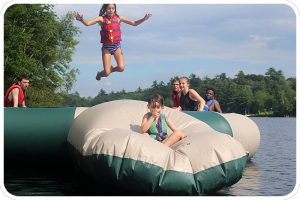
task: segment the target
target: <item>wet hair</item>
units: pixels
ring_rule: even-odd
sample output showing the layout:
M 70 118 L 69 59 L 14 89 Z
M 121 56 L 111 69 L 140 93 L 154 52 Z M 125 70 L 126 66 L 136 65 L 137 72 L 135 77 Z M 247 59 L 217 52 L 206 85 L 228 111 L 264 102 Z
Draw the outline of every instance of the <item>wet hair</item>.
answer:
M 176 82 L 180 82 L 180 79 L 178 77 L 174 77 L 176 78 L 173 78 L 171 82 L 173 83 Z
M 17 80 L 20 81 L 24 80 L 22 79 L 29 80 L 29 77 L 27 75 L 23 74 L 19 76 Z
M 164 107 L 164 99 L 161 95 L 157 94 L 155 94 L 151 96 L 150 97 L 148 100 L 148 106 L 155 105 L 156 103 L 156 102 L 162 107 Z
M 185 79 L 189 85 L 190 83 L 190 81 L 188 77 L 184 76 L 183 76 L 178 79 Z
M 209 90 L 213 91 L 214 95 L 216 95 L 215 89 L 211 87 L 210 87 L 206 89 L 206 94 Z
M 99 16 L 104 16 L 106 12 L 107 7 L 111 4 L 103 4 L 99 12 Z M 117 15 L 118 17 L 117 10 L 116 4 L 112 4 L 115 6 L 115 15 Z

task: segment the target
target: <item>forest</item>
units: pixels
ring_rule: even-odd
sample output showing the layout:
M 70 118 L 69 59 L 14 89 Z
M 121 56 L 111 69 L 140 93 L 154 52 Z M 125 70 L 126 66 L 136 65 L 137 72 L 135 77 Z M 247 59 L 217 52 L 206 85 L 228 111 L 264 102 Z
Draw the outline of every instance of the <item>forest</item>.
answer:
M 285 78 L 281 70 L 277 71 L 273 68 L 269 68 L 265 75 L 245 74 L 241 71 L 233 78 L 226 77 L 225 72 L 212 78 L 207 77 L 202 79 L 193 74 L 189 75 L 191 88 L 195 89 L 199 94 L 203 96 L 207 87 L 213 87 L 216 91 L 216 98 L 219 101 L 223 111 L 227 113 L 231 112 L 250 115 L 261 116 L 296 116 L 296 78 Z M 90 97 L 88 98 L 80 97 L 80 93 L 66 94 L 62 105 L 67 106 L 93 106 L 105 102 L 120 99 L 133 99 L 146 101 L 149 96 L 155 93 L 159 93 L 165 98 L 166 106 L 171 106 L 170 92 L 172 79 L 167 83 L 154 81 L 150 88 L 142 89 L 139 87 L 133 92 L 126 92 L 125 90 L 118 92 L 112 92 L 108 93 L 101 89 L 94 98 Z
M 127 92 L 125 90 L 107 93 L 105 90 L 95 91 L 96 97 L 81 97 L 78 92 L 70 93 L 80 71 L 75 67 L 70 66 L 75 48 L 78 43 L 76 36 L 80 33 L 79 28 L 73 24 L 74 20 L 72 13 L 69 13 L 62 17 L 57 17 L 53 9 L 53 5 L 31 4 L 15 4 L 8 8 L 4 16 L 4 93 L 20 74 L 27 74 L 30 78 L 31 85 L 27 92 L 27 98 L 26 103 L 28 107 L 76 107 L 78 106 L 89 107 L 105 102 L 120 99 L 127 99 L 146 100 L 151 94 L 158 93 L 164 97 L 166 102 L 166 106 L 170 106 L 171 79 L 166 83 L 159 80 L 153 80 L 152 85 L 142 90 L 138 85 L 136 91 Z M 204 95 L 206 87 L 215 87 L 217 100 L 219 101 L 223 111 L 227 113 L 231 112 L 256 116 L 277 116 L 284 117 L 288 116 L 292 117 L 296 116 L 296 77 L 290 77 L 286 78 L 281 70 L 276 70 L 275 67 L 270 67 L 264 74 L 246 74 L 241 70 L 233 77 L 227 77 L 225 73 L 221 73 L 212 78 L 207 77 L 201 78 L 194 74 L 190 74 L 190 78 L 191 88 L 195 89 L 200 95 Z

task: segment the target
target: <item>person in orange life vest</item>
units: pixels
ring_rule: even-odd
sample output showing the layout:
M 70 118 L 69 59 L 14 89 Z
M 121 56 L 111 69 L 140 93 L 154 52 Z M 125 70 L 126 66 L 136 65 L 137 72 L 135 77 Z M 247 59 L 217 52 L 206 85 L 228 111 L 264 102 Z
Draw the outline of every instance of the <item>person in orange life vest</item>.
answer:
M 180 95 L 181 91 L 180 86 L 180 82 L 179 78 L 174 78 L 172 81 L 172 89 L 171 94 L 172 104 L 172 108 L 174 109 L 178 109 L 180 106 Z
M 221 113 L 222 113 L 222 110 L 219 103 L 215 98 L 215 90 L 212 88 L 208 88 L 207 87 L 206 92 L 204 99 L 206 102 L 204 109 L 206 111 L 215 111 Z
M 190 89 L 190 82 L 188 78 L 184 76 L 180 78 L 180 86 L 181 90 L 180 101 L 180 107 L 182 111 L 203 111 L 205 105 L 205 101 L 194 89 Z
M 25 101 L 26 95 L 26 91 L 29 86 L 29 79 L 26 75 L 22 75 L 18 78 L 18 82 L 13 84 L 7 91 L 4 98 L 4 107 L 26 107 Z
M 123 72 L 125 68 L 125 64 L 120 42 L 122 41 L 121 36 L 120 23 L 123 22 L 130 25 L 135 26 L 139 25 L 150 18 L 152 14 L 148 13 L 141 19 L 134 21 L 127 18 L 123 16 L 119 16 L 117 13 L 116 4 L 103 4 L 103 5 L 99 13 L 99 16 L 91 20 L 84 20 L 82 15 L 77 12 L 75 14 L 75 18 L 83 23 L 84 25 L 89 26 L 98 23 L 101 25 L 102 30 L 100 31 L 101 39 L 101 43 L 103 43 L 102 50 L 102 58 L 104 70 L 97 73 L 96 80 L 100 80 L 102 77 L 106 77 L 110 75 L 110 73 L 115 72 Z M 113 55 L 116 61 L 117 65 L 116 67 L 111 66 L 111 55 Z

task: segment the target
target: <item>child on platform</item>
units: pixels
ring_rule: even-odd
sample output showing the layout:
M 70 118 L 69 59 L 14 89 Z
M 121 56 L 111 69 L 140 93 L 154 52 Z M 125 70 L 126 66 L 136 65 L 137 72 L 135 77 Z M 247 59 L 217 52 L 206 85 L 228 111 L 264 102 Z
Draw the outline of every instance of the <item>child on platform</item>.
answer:
M 166 115 L 161 113 L 163 108 L 164 108 L 164 100 L 162 96 L 158 94 L 155 94 L 148 99 L 148 104 L 147 106 L 150 111 L 151 112 L 146 113 L 143 117 L 141 125 L 141 133 L 145 135 L 149 136 L 158 141 L 159 141 L 168 146 L 170 146 L 174 144 L 180 140 L 186 137 L 173 123 L 170 119 L 166 117 Z M 173 132 L 172 134 L 168 136 L 167 131 L 167 127 L 169 127 Z

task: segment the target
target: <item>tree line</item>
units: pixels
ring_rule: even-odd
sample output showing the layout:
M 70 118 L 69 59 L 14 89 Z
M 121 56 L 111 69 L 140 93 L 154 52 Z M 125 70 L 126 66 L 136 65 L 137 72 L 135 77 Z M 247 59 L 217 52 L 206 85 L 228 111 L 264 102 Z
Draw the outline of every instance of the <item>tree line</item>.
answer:
M 76 36 L 80 33 L 79 28 L 74 25 L 74 18 L 71 12 L 62 17 L 58 17 L 53 10 L 53 5 L 37 4 L 14 4 L 7 9 L 4 16 L 4 93 L 20 74 L 27 74 L 30 78 L 31 86 L 27 93 L 27 106 L 32 107 L 54 107 L 77 106 L 85 106 L 89 107 L 100 103 L 120 99 L 128 99 L 145 100 L 154 93 L 158 93 L 165 97 L 166 106 L 171 106 L 170 92 L 171 90 L 171 79 L 166 83 L 154 80 L 152 85 L 148 88 L 142 90 L 139 86 L 134 92 L 121 91 L 108 93 L 104 90 L 100 90 L 95 97 L 81 97 L 78 91 L 70 95 L 70 92 L 80 71 L 75 67 L 72 68 L 69 64 L 71 62 L 75 47 L 78 43 Z M 274 68 L 270 68 L 264 75 L 246 74 L 242 71 L 238 72 L 234 78 L 227 77 L 225 73 L 221 73 L 213 78 L 206 77 L 200 78 L 193 74 L 189 75 L 191 87 L 203 95 L 207 87 L 212 87 L 216 89 L 217 97 L 224 112 L 233 112 L 243 114 L 251 114 L 277 116 L 296 116 L 296 78 L 285 78 L 281 70 L 276 71 Z
M 266 75 L 246 74 L 242 71 L 239 71 L 234 78 L 227 77 L 225 73 L 218 74 L 213 78 L 206 77 L 201 79 L 194 74 L 190 74 L 190 87 L 196 90 L 200 95 L 204 96 L 206 88 L 211 87 L 215 88 L 216 92 L 216 97 L 220 103 L 223 111 L 228 113 L 231 112 L 243 114 L 252 114 L 261 116 L 265 115 L 270 116 L 296 116 L 296 78 L 285 78 L 281 70 L 276 71 L 274 68 L 269 68 L 265 74 Z M 155 93 L 159 93 L 165 98 L 166 106 L 171 106 L 171 100 L 170 96 L 171 90 L 171 85 L 174 77 L 167 82 L 169 83 L 154 81 L 150 88 L 142 89 L 139 86 L 135 92 L 127 92 L 123 90 L 119 92 L 112 92 L 108 93 L 104 90 L 102 88 L 94 98 L 90 97 L 87 98 L 83 97 L 77 92 L 73 94 L 66 95 L 63 104 L 66 106 L 92 106 L 109 101 L 120 99 L 132 99 L 146 101 L 149 96 Z

